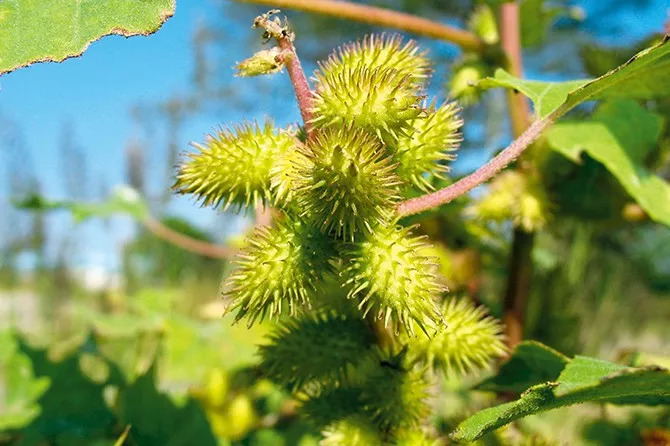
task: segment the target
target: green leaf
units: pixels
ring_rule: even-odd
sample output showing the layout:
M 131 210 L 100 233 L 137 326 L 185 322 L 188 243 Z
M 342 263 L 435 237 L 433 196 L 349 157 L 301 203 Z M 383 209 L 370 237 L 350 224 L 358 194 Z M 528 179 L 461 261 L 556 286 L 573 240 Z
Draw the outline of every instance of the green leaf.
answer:
M 518 400 L 483 410 L 464 420 L 451 435 L 457 441 L 474 441 L 486 433 L 520 418 L 559 407 L 589 402 L 625 404 L 664 405 L 670 404 L 670 374 L 667 370 L 657 367 L 631 368 L 588 357 L 577 356 L 568 363 L 555 382 L 547 382 L 530 388 Z
M 513 76 L 503 69 L 500 68 L 495 70 L 494 77 L 485 78 L 476 85 L 481 88 L 491 88 L 502 87 L 515 90 L 522 93 L 533 101 L 535 108 L 535 112 L 538 118 L 545 117 L 555 110 L 565 102 L 569 93 L 586 84 L 589 80 L 578 80 L 563 82 L 546 82 L 520 79 Z
M 568 121 L 557 124 L 547 132 L 547 143 L 555 150 L 577 163 L 581 162 L 582 151 L 602 164 L 614 175 L 624 188 L 640 205 L 652 219 L 670 226 L 670 184 L 646 170 L 643 163 L 646 155 L 656 144 L 661 133 L 663 122 L 661 117 L 644 109 L 634 101 L 616 100 L 602 105 L 589 120 Z
M 545 0 L 525 0 L 520 3 L 520 32 L 523 46 L 525 47 L 538 45 L 544 42 L 550 27 L 555 18 L 562 12 L 561 8 L 549 6 Z
M 188 398 L 183 405 L 177 405 L 166 395 L 162 393 L 156 388 L 154 366 L 149 371 L 121 393 L 121 407 L 122 421 L 132 426 L 131 436 L 136 444 L 145 445 L 159 445 L 172 446 L 192 444 L 206 446 L 216 446 L 217 442 L 212 432 L 203 409 L 195 400 Z
M 11 331 L 0 331 L 0 390 L 0 432 L 11 429 L 17 429 L 26 426 L 38 416 L 41 409 L 37 401 L 47 390 L 51 381 L 46 377 L 36 378 L 33 372 L 32 364 L 29 357 L 19 351 L 18 343 Z
M 15 202 L 15 206 L 21 209 L 37 211 L 64 210 L 69 210 L 76 222 L 81 222 L 92 217 L 108 217 L 115 214 L 127 214 L 136 219 L 140 220 L 148 216 L 148 207 L 146 203 L 136 190 L 127 186 L 119 186 L 113 192 L 108 199 L 102 202 L 92 203 L 79 202 L 66 200 L 49 200 L 38 194 L 34 194 L 22 200 Z
M 556 351 L 538 342 L 532 341 L 525 341 L 518 344 L 510 358 L 502 365 L 497 375 L 487 379 L 476 386 L 477 390 L 520 393 L 533 386 L 544 382 L 556 380 L 568 362 L 568 358 Z
M 60 62 L 67 58 L 81 55 L 92 42 L 106 35 L 115 34 L 126 36 L 147 35 L 157 31 L 164 22 L 175 13 L 175 0 L 117 0 L 95 1 L 65 0 L 58 1 L 48 0 L 16 0 L 7 2 L 0 2 L 0 75 L 36 62 L 53 61 Z
M 519 79 L 500 69 L 496 70 L 494 77 L 484 79 L 477 84 L 479 88 L 489 88 L 502 87 L 519 91 L 528 97 L 533 101 L 537 118 L 543 118 L 556 111 L 556 118 L 585 101 L 609 98 L 624 98 L 649 99 L 670 94 L 670 83 L 666 80 L 670 78 L 670 36 L 666 36 L 661 42 L 638 53 L 624 64 L 593 80 L 577 80 L 562 82 L 547 82 Z
M 22 432 L 27 439 L 26 444 L 43 444 L 49 439 L 55 443 L 66 444 L 83 444 L 82 440 L 103 436 L 115 424 L 115 417 L 106 404 L 103 397 L 104 384 L 95 383 L 82 373 L 78 353 L 73 354 L 58 362 L 54 362 L 49 359 L 45 350 L 35 349 L 23 343 L 19 346 L 23 353 L 30 358 L 36 375 L 48 377 L 52 384 L 39 400 L 43 412 Z
M 114 446 L 123 446 L 130 431 L 131 427 L 130 425 L 127 425 L 121 435 L 114 444 Z

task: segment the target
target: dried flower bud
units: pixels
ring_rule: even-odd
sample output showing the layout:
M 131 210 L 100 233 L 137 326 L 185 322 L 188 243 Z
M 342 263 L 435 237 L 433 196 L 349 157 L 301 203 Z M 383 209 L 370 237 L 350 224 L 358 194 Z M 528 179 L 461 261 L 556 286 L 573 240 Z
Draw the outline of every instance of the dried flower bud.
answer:
M 236 76 L 243 77 L 249 77 L 263 75 L 274 74 L 282 70 L 284 65 L 284 61 L 282 55 L 282 50 L 278 47 L 274 47 L 268 50 L 262 50 L 256 53 L 251 57 L 239 63 L 234 67 L 237 71 Z

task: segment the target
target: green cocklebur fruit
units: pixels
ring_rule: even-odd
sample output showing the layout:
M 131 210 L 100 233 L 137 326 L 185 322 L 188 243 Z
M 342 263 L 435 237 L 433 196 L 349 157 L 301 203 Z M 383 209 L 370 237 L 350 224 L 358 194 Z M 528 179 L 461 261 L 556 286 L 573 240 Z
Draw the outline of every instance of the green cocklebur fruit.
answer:
M 193 195 L 204 205 L 227 208 L 231 205 L 247 209 L 253 206 L 271 201 L 270 186 L 270 171 L 277 158 L 283 153 L 292 149 L 295 144 L 293 136 L 285 132 L 277 132 L 271 122 L 267 121 L 262 127 L 256 123 L 245 123 L 235 126 L 234 130 L 222 129 L 214 135 L 210 135 L 204 144 L 193 144 L 199 151 L 187 155 L 187 159 L 180 165 L 174 188 L 180 193 Z
M 339 47 L 325 62 L 319 64 L 319 69 L 323 76 L 336 76 L 344 72 L 350 67 L 354 67 L 362 64 L 371 69 L 382 68 L 393 68 L 405 76 L 409 76 L 414 83 L 421 84 L 431 75 L 431 65 L 429 59 L 425 57 L 425 52 L 420 52 L 419 48 L 415 41 L 411 40 L 404 42 L 400 36 L 396 34 L 389 35 L 385 34 L 375 35 L 367 35 L 363 40 Z
M 410 128 L 410 121 L 422 112 L 420 102 L 422 98 L 420 86 L 413 82 L 411 77 L 393 68 L 371 68 L 362 62 L 354 66 L 346 66 L 342 72 L 326 74 L 316 71 L 316 87 L 313 103 L 313 125 L 320 128 L 334 126 L 338 127 L 352 125 L 377 133 L 380 137 L 387 135 L 394 137 Z
M 396 173 L 400 179 L 414 185 L 423 190 L 432 189 L 431 177 L 442 178 L 442 174 L 449 169 L 445 162 L 454 159 L 452 152 L 456 150 L 462 139 L 459 133 L 462 121 L 458 116 L 458 106 L 453 102 L 444 104 L 436 110 L 433 104 L 428 108 L 424 114 L 414 119 L 411 123 L 413 130 L 398 137 L 397 141 L 391 144 L 395 149 L 394 160 L 399 164 Z
M 505 355 L 507 351 L 504 341 L 503 328 L 497 320 L 487 315 L 484 307 L 475 305 L 467 298 L 452 298 L 447 300 L 441 305 L 441 312 L 446 324 L 431 336 L 420 334 L 415 338 L 406 339 L 410 347 L 409 356 L 416 360 L 424 362 L 433 369 L 439 369 L 449 374 L 457 372 L 463 375 L 481 369 L 486 368 L 493 359 Z
M 469 55 L 453 65 L 452 74 L 447 87 L 450 96 L 458 100 L 461 105 L 466 106 L 472 105 L 478 102 L 480 97 L 481 92 L 477 85 L 478 82 L 491 74 L 491 70 L 486 64 L 476 57 Z
M 407 367 L 406 351 L 404 350 L 397 354 L 383 356 L 380 367 L 376 368 L 368 378 L 367 385 L 363 386 L 360 398 L 365 411 L 382 431 L 387 431 L 391 429 L 403 429 L 417 427 L 428 413 L 428 406 L 426 400 L 428 396 L 428 383 L 424 378 L 423 370 L 416 368 Z
M 337 421 L 327 426 L 322 432 L 324 438 L 320 443 L 321 446 L 382 446 L 384 443 L 377 429 L 363 416 L 352 415 Z
M 411 430 L 401 430 L 396 433 L 395 437 L 394 446 L 437 446 L 441 444 L 438 440 L 430 437 L 420 430 L 413 429 Z
M 324 427 L 354 415 L 364 416 L 362 412 L 363 410 L 361 399 L 362 388 L 359 386 L 345 386 L 326 386 L 316 391 L 309 394 L 303 399 L 300 410 L 313 425 L 320 427 Z
M 374 343 L 374 337 L 362 320 L 332 313 L 326 313 L 303 317 L 299 319 L 286 321 L 270 335 L 270 343 L 260 347 L 261 367 L 273 381 L 298 389 L 311 382 L 326 383 L 335 383 L 344 378 L 353 366 L 371 353 L 371 348 Z
M 276 159 L 274 164 L 270 171 L 270 180 L 272 193 L 275 205 L 288 206 L 294 201 L 294 193 L 300 178 L 300 174 L 298 171 L 298 166 L 303 165 L 307 162 L 305 153 L 310 153 L 304 149 L 297 149 L 303 143 L 296 141 L 295 150 L 288 150 L 284 152 Z
M 224 291 L 226 296 L 230 301 L 227 311 L 237 310 L 236 321 L 247 316 L 249 325 L 266 317 L 274 318 L 286 310 L 293 315 L 301 307 L 309 307 L 310 293 L 316 290 L 324 275 L 331 270 L 330 258 L 333 249 L 329 240 L 321 235 L 318 231 L 301 221 L 286 217 L 282 219 L 275 219 L 275 227 L 259 227 L 248 240 L 246 248 L 238 256 L 235 269 L 226 282 Z
M 361 231 L 372 232 L 372 226 L 385 223 L 391 218 L 395 204 L 398 198 L 397 187 L 400 183 L 393 171 L 394 167 L 379 140 L 373 135 L 362 130 L 346 127 L 336 129 L 326 129 L 317 133 L 308 147 L 304 149 L 304 155 L 296 169 L 297 173 L 295 194 L 298 207 L 304 216 L 315 223 L 321 230 L 348 239 L 353 239 L 354 235 Z
M 528 232 L 537 231 L 546 225 L 549 214 L 549 200 L 545 191 L 537 178 L 514 170 L 509 170 L 500 174 L 492 180 L 488 188 L 488 193 L 482 197 L 466 209 L 466 214 L 485 221 L 503 222 L 511 219 L 516 226 Z
M 370 312 L 375 318 L 383 320 L 387 327 L 391 321 L 397 332 L 400 326 L 413 335 L 415 323 L 425 332 L 427 328 L 426 320 L 436 325 L 440 324 L 442 319 L 433 299 L 444 290 L 435 276 L 436 266 L 433 259 L 422 254 L 422 250 L 428 246 L 423 237 L 412 236 L 409 228 L 390 225 L 376 227 L 373 232 L 363 240 L 349 246 L 345 251 L 345 267 L 341 273 L 344 283 L 349 289 L 348 297 L 357 299 L 359 307 L 366 316 Z

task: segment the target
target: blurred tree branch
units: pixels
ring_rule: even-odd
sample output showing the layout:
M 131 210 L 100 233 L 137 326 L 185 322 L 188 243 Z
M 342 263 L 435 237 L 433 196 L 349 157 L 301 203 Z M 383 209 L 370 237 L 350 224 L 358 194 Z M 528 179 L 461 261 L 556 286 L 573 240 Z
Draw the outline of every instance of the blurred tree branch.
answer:
M 313 13 L 327 15 L 339 18 L 375 25 L 388 27 L 415 34 L 451 42 L 461 47 L 465 50 L 477 52 L 483 52 L 487 45 L 478 37 L 474 33 L 417 16 L 384 8 L 358 4 L 346 1 L 324 0 L 235 0 L 242 3 L 251 3 L 262 4 L 275 7 L 293 9 Z

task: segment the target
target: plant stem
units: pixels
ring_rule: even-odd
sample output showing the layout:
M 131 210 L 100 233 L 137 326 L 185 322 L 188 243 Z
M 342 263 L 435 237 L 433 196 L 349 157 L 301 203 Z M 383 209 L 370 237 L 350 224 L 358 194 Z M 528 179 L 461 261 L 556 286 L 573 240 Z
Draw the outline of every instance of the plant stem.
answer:
M 149 216 L 142 220 L 143 225 L 154 235 L 174 245 L 191 252 L 208 257 L 215 258 L 229 258 L 236 252 L 233 249 L 196 239 L 178 232 L 172 229 L 153 217 Z
M 523 78 L 519 13 L 517 2 L 510 2 L 504 3 L 500 6 L 501 45 L 507 58 L 508 65 L 507 69 L 513 75 L 519 78 Z M 524 96 L 512 90 L 508 90 L 508 106 L 513 135 L 515 138 L 520 136 L 528 127 L 530 123 L 530 113 L 528 101 Z
M 534 239 L 533 234 L 516 228 L 513 234 L 505 293 L 503 297 L 503 321 L 505 325 L 507 343 L 511 347 L 516 346 L 523 338 L 523 330 L 527 304 L 530 291 L 532 276 L 532 251 Z M 517 2 L 513 1 L 500 5 L 500 14 L 501 44 L 508 61 L 508 69 L 510 73 L 519 78 L 523 78 L 519 9 Z M 524 96 L 510 90 L 507 94 L 509 113 L 513 136 L 517 137 L 525 131 L 530 122 L 530 114 L 528 101 Z M 523 163 L 520 168 L 524 168 Z
M 526 308 L 530 291 L 530 285 L 532 277 L 532 261 L 531 257 L 534 239 L 534 233 L 528 233 L 518 228 L 514 232 L 508 270 L 507 283 L 503 300 L 503 320 L 505 328 L 507 344 L 512 348 L 523 339 L 523 330 Z
M 473 33 L 420 17 L 383 8 L 358 4 L 346 1 L 322 0 L 236 0 L 243 3 L 253 3 L 298 10 L 331 16 L 369 24 L 393 28 L 415 34 L 451 42 L 469 51 L 483 52 L 487 45 Z
M 267 33 L 277 41 L 278 45 L 282 51 L 279 56 L 281 62 L 286 66 L 290 79 L 292 83 L 305 128 L 308 138 L 312 135 L 312 105 L 313 95 L 293 43 L 295 37 L 293 33 L 289 31 L 287 27 L 282 26 L 278 19 L 272 20 L 271 15 L 278 12 L 276 9 L 257 17 L 254 22 L 254 27 L 261 27 L 265 29 Z
M 288 52 L 289 56 L 282 56 L 294 89 L 295 94 L 303 121 L 306 133 L 309 138 L 312 134 L 312 98 L 313 100 L 312 92 L 294 46 L 288 37 L 278 39 L 278 43 L 284 54 Z
M 526 148 L 556 119 L 559 113 L 555 112 L 546 117 L 533 123 L 525 132 L 494 158 L 471 174 L 444 188 L 431 193 L 404 201 L 397 207 L 398 216 L 406 216 L 425 211 L 449 202 L 488 180 L 521 155 Z

